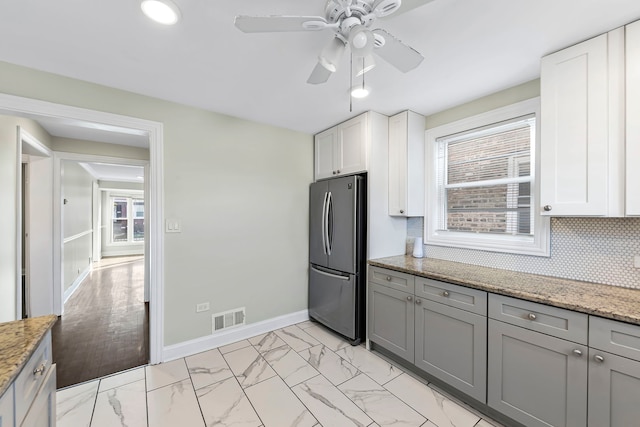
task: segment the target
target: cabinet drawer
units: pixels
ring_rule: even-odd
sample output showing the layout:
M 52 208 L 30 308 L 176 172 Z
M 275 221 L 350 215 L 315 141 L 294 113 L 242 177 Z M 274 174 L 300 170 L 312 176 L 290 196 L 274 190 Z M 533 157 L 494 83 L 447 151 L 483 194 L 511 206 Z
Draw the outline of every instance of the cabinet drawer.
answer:
M 56 365 L 54 364 L 48 369 L 42 386 L 37 393 L 31 406 L 25 417 L 21 427 L 54 427 L 56 423 Z
M 500 295 L 490 294 L 489 299 L 489 317 L 494 319 L 567 340 L 586 345 L 588 337 L 588 315 L 559 308 Z
M 48 332 L 20 373 L 15 381 L 16 419 L 17 424 L 21 423 L 49 371 L 52 364 L 51 337 L 51 332 Z
M 10 385 L 8 389 L 5 392 L 0 398 L 0 427 L 14 427 L 14 390 L 13 385 Z
M 394 271 L 377 267 L 371 266 L 369 268 L 369 281 L 375 283 L 412 294 L 414 293 L 414 289 L 415 277 L 409 274 Z
M 595 316 L 589 316 L 589 345 L 590 347 L 640 361 L 640 326 L 625 323 L 609 319 L 600 318 Z
M 487 312 L 487 292 L 430 279 L 416 277 L 415 290 L 415 295 L 424 298 L 481 315 L 486 316 Z

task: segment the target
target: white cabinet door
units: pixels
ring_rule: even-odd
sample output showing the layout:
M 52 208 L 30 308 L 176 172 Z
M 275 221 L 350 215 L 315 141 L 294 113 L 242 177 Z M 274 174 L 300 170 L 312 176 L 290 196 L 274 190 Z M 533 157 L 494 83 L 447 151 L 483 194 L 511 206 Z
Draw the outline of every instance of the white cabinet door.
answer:
M 333 127 L 316 135 L 314 145 L 315 154 L 314 163 L 315 178 L 316 180 L 330 177 L 335 175 L 334 162 L 334 148 L 337 142 L 337 127 Z
M 608 88 L 608 35 L 605 34 L 542 58 L 541 68 L 541 214 L 564 216 L 607 216 L 608 190 L 609 121 L 608 116 L 609 93 Z
M 342 175 L 366 171 L 367 169 L 367 114 L 363 114 L 340 124 L 337 128 L 337 145 L 333 155 L 335 155 L 334 166 L 336 170 L 336 175 Z
M 625 215 L 640 215 L 640 192 L 637 185 L 640 181 L 640 20 L 626 26 L 626 196 Z
M 405 111 L 389 118 L 389 215 L 396 216 L 424 216 L 424 175 L 425 171 L 424 152 L 424 144 L 425 120 L 423 116 L 410 111 Z

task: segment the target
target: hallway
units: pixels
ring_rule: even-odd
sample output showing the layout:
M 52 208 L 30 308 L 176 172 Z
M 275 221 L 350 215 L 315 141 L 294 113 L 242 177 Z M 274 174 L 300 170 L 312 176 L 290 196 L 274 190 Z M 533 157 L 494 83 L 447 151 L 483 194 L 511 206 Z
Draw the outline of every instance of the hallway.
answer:
M 93 266 L 93 270 L 66 303 L 64 314 L 52 329 L 53 349 L 53 357 L 57 367 L 57 389 L 135 367 L 148 364 L 149 357 L 148 305 L 144 301 L 144 256 L 122 257 L 104 258 Z

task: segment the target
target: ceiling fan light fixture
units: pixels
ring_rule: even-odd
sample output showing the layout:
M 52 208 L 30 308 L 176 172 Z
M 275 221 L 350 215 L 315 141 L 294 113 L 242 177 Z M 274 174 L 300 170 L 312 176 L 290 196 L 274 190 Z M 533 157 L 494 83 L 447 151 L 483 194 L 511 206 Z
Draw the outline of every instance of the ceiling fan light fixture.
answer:
M 143 0 L 141 3 L 141 8 L 144 14 L 149 18 L 154 21 L 164 25 L 175 25 L 181 17 L 180 11 L 176 4 L 169 0 Z
M 336 71 L 339 63 L 342 57 L 345 50 L 345 43 L 341 39 L 337 37 L 333 37 L 329 44 L 324 48 L 322 52 L 318 58 L 318 62 L 326 69 L 332 73 Z
M 375 38 L 372 32 L 363 26 L 360 26 L 352 29 L 349 35 L 349 42 L 353 55 L 357 57 L 365 57 L 371 54 L 374 46 Z

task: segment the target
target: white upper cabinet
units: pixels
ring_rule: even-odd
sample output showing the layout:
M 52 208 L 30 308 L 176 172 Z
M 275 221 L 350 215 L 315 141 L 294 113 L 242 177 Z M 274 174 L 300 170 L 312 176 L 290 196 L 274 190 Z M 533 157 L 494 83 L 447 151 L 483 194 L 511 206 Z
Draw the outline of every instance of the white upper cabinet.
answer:
M 315 136 L 315 164 L 314 171 L 316 180 L 336 176 L 345 175 L 367 171 L 367 114 L 365 113 L 320 133 Z
M 640 179 L 640 139 L 631 135 L 640 135 L 640 128 L 630 117 L 640 115 L 640 74 L 640 28 L 634 23 L 542 58 L 541 79 L 541 185 L 540 207 L 542 215 L 561 216 L 601 216 L 616 217 L 640 214 L 640 194 L 633 194 L 633 183 Z
M 424 215 L 424 179 L 425 174 L 424 147 L 425 117 L 411 111 L 405 111 L 389 118 L 389 215 L 410 217 Z
M 626 200 L 625 209 L 626 215 L 640 216 L 640 193 L 639 189 L 640 183 L 640 20 L 626 26 L 626 44 L 625 48 L 626 56 Z

